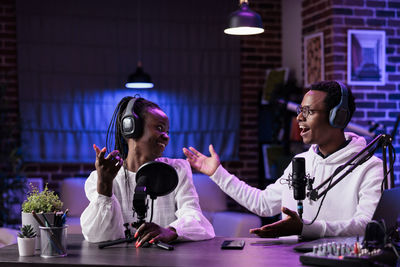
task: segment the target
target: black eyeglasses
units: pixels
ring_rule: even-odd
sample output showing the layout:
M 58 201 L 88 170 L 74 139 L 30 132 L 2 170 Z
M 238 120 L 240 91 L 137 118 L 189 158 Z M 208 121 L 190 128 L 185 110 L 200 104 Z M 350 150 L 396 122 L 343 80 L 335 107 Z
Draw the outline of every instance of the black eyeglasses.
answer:
M 301 112 L 304 118 L 306 118 L 310 115 L 311 115 L 315 112 L 320 111 L 324 111 L 322 110 L 310 109 L 310 106 L 303 106 L 299 105 L 298 107 L 297 105 L 296 111 L 298 116 Z

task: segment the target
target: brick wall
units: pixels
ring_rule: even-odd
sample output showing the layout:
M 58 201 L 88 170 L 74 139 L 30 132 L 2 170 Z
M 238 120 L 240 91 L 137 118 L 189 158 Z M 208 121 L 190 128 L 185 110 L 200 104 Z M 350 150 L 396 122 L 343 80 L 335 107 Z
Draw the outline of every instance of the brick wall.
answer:
M 24 174 L 28 177 L 38 177 L 42 178 L 45 183 L 48 183 L 49 188 L 59 192 L 60 187 L 60 183 L 64 178 L 73 177 L 89 177 L 90 172 L 94 170 L 94 161 L 93 164 L 78 164 L 72 163 L 68 164 L 64 163 L 63 164 L 49 163 L 44 163 L 40 164 L 36 163 L 29 163 L 24 165 Z
M 376 1 L 362 0 L 348 0 L 316 1 L 306 0 L 302 2 L 303 30 L 303 35 L 320 32 L 324 32 L 325 74 L 325 80 L 333 79 L 347 82 L 347 29 L 363 29 L 386 30 L 386 69 L 387 75 L 386 84 L 382 86 L 350 86 L 356 98 L 357 111 L 352 122 L 368 127 L 368 121 L 374 121 L 382 123 L 386 126 L 386 132 L 391 133 L 397 116 L 400 112 L 400 29 L 400 2 L 387 0 Z M 400 169 L 398 159 L 395 168 L 396 183 L 400 183 Z M 400 151 L 400 138 L 398 134 L 393 143 L 398 155 Z
M 223 164 L 227 169 L 251 185 L 256 186 L 259 184 L 259 178 L 258 163 L 259 159 L 258 134 L 258 117 L 260 98 L 260 93 L 265 80 L 266 69 L 281 67 L 281 4 L 280 0 L 254 0 L 249 2 L 250 8 L 262 16 L 265 32 L 261 34 L 252 36 L 241 37 L 241 103 L 240 142 L 239 153 L 240 157 L 238 162 L 227 162 Z
M 14 148 L 18 147 L 20 135 L 18 117 L 19 112 L 18 105 L 17 65 L 16 60 L 17 55 L 16 48 L 16 21 L 15 4 L 13 0 L 3 1 L 0 3 L 0 88 L 1 92 L 0 117 L 0 129 L 1 133 L 0 148 L 0 166 L 1 172 L 12 173 L 12 167 L 10 161 L 10 155 Z
M 258 35 L 241 37 L 241 107 L 240 132 L 239 161 L 231 162 L 224 162 L 223 165 L 229 171 L 250 185 L 258 187 L 260 183 L 259 176 L 259 166 L 258 117 L 259 111 L 260 95 L 265 79 L 266 69 L 281 67 L 281 6 L 280 0 L 253 0 L 249 2 L 250 8 L 259 14 L 263 20 L 264 33 Z M 228 197 L 228 206 L 230 210 L 246 211 L 243 207 L 239 206 L 236 202 Z

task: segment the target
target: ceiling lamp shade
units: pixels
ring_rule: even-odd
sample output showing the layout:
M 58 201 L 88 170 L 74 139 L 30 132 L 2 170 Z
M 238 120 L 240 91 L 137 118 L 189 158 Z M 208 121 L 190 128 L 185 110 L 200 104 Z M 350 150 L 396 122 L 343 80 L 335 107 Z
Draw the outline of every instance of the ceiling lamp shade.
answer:
M 129 75 L 128 79 L 126 85 L 125 83 L 126 88 L 135 88 L 140 89 L 153 88 L 154 86 L 151 79 L 150 75 L 144 72 L 142 66 L 141 62 L 139 61 L 135 72 Z
M 251 35 L 263 33 L 264 31 L 262 24 L 262 20 L 260 15 L 249 8 L 247 0 L 240 0 L 240 9 L 232 13 L 229 18 L 229 27 L 223 31 L 225 34 L 236 35 Z

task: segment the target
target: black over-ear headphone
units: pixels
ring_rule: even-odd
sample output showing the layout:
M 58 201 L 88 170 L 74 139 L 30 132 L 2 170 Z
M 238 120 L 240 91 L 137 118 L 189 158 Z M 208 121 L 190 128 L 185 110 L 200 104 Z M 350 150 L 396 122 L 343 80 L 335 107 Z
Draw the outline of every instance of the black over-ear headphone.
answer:
M 141 135 L 143 130 L 142 125 L 142 121 L 139 116 L 135 113 L 133 109 L 135 103 L 138 98 L 133 97 L 128 103 L 122 118 L 121 121 L 122 128 L 121 129 L 122 135 L 126 138 L 139 138 Z
M 336 128 L 345 128 L 345 127 L 349 121 L 350 115 L 350 113 L 348 105 L 348 90 L 345 85 L 340 82 L 336 81 L 336 83 L 340 86 L 341 92 L 341 98 L 339 104 L 330 110 L 329 117 L 329 121 L 332 126 Z

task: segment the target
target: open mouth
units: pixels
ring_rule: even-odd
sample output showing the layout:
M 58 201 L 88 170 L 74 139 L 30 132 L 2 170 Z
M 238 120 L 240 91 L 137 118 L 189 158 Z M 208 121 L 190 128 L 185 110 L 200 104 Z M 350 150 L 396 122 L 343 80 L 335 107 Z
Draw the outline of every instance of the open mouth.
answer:
M 166 144 L 159 142 L 157 144 L 164 149 L 165 149 L 166 145 Z
M 307 133 L 307 132 L 311 129 L 304 126 L 299 126 L 300 130 L 301 130 L 300 135 L 302 136 Z

